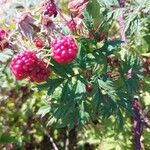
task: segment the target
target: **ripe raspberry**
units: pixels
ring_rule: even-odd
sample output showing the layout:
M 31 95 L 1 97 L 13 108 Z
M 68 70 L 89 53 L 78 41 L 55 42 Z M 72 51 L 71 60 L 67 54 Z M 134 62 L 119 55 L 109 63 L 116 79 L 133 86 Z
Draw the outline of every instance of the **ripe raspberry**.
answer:
M 89 94 L 90 93 L 93 91 L 93 85 L 90 83 L 86 85 L 86 90 Z
M 10 65 L 10 68 L 12 72 L 15 76 L 17 80 L 21 80 L 29 76 L 34 67 L 34 66 L 36 63 L 38 59 L 35 53 L 31 51 L 25 51 L 21 52 L 12 58 Z
M 48 65 L 44 62 L 45 61 L 40 60 L 38 60 L 35 66 L 30 75 L 31 80 L 34 81 L 38 83 L 43 82 L 47 80 L 50 74 L 50 68 L 46 66 Z
M 56 6 L 54 2 L 54 0 L 49 0 L 49 1 L 43 4 L 43 11 L 44 15 L 48 15 L 50 17 L 54 15 L 55 18 L 57 14 Z
M 72 18 L 71 20 L 67 22 L 67 25 L 71 31 L 71 32 L 75 33 L 76 31 L 76 25 L 77 25 Z
M 77 45 L 75 42 L 75 40 L 70 36 L 62 36 L 60 37 L 59 37 L 51 42 L 52 54 L 52 58 L 56 61 L 61 64 L 68 64 L 70 63 L 76 58 L 78 50 Z
M 36 38 L 35 37 L 33 41 L 35 45 L 38 49 L 40 49 L 44 47 L 44 43 L 41 38 L 37 37 Z

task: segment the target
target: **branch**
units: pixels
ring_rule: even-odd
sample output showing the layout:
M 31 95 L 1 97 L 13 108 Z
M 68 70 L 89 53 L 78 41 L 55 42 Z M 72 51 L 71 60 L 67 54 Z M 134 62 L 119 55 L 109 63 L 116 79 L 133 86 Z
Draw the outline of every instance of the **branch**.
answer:
M 46 135 L 47 135 L 54 149 L 54 150 L 58 150 L 58 148 L 55 143 L 53 139 L 44 127 L 42 127 L 43 131 L 45 134 Z
M 126 35 L 124 30 L 125 28 L 125 24 L 124 13 L 122 10 L 121 13 L 119 17 L 118 18 L 118 23 L 120 27 L 119 31 L 120 29 L 120 36 L 121 40 L 125 42 L 125 44 L 127 44 L 127 40 Z M 118 1 L 120 8 L 124 8 L 125 6 L 125 4 L 126 0 L 118 0 Z
M 138 98 L 134 98 L 133 103 L 133 110 L 134 114 L 133 119 L 133 126 L 134 138 L 135 150 L 140 150 L 141 148 L 141 140 L 140 142 L 142 131 L 142 123 L 141 119 L 140 108 L 139 99 Z

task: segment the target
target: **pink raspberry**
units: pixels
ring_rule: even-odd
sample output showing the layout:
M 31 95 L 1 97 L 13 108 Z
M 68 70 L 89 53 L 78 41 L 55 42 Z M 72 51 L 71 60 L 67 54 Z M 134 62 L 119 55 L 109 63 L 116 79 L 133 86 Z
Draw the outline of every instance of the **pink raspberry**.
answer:
M 47 80 L 50 74 L 50 72 L 51 72 L 49 67 L 47 67 L 47 65 L 44 61 L 40 60 L 38 60 L 36 64 L 34 69 L 32 71 L 30 75 L 31 80 L 37 82 L 38 83 L 43 82 Z
M 56 4 L 55 6 L 54 0 L 49 0 L 49 1 L 43 4 L 43 11 L 44 15 L 48 15 L 50 17 L 54 15 L 55 18 L 57 14 Z
M 71 32 L 75 33 L 76 31 L 76 25 L 77 25 L 72 18 L 71 20 L 67 22 L 67 25 L 71 31 Z
M 21 52 L 12 58 L 11 65 L 10 63 L 10 68 L 12 72 L 15 76 L 17 80 L 21 80 L 28 77 L 33 81 L 37 82 L 38 83 L 43 82 L 47 80 L 50 74 L 50 68 L 48 67 L 47 66 L 45 62 L 38 58 L 37 57 L 35 52 L 29 51 L 24 51 L 22 52 Z
M 29 76 L 35 65 L 38 59 L 35 53 L 31 51 L 26 51 L 28 50 L 21 52 L 13 57 L 10 64 L 10 68 L 12 72 L 15 76 L 17 80 L 21 80 Z
M 63 36 L 59 37 L 51 42 L 52 54 L 52 58 L 56 61 L 61 64 L 68 64 L 70 63 L 76 58 L 78 50 L 77 45 L 74 39 L 70 36 Z

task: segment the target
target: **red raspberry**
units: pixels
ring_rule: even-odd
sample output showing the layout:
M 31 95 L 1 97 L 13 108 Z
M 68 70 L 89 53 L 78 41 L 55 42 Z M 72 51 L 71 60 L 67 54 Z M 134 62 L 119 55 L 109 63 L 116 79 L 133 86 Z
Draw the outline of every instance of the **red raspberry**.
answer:
M 77 45 L 74 39 L 70 36 L 63 36 L 59 37 L 51 42 L 52 54 L 52 58 L 56 61 L 61 64 L 68 64 L 70 63 L 76 58 L 78 50 Z
M 40 60 L 38 60 L 35 66 L 30 75 L 31 80 L 37 82 L 38 83 L 43 82 L 47 80 L 50 74 L 50 72 L 51 72 L 49 67 L 47 67 L 47 65 L 44 61 Z
M 44 43 L 41 38 L 37 37 L 36 38 L 35 37 L 33 41 L 35 45 L 38 49 L 40 49 L 44 47 Z
M 93 91 L 93 85 L 90 83 L 86 85 L 86 90 L 89 94 L 90 93 Z
M 56 4 L 55 6 L 54 0 L 49 0 L 49 1 L 43 4 L 43 11 L 44 15 L 48 15 L 50 17 L 54 15 L 55 18 L 57 14 Z
M 12 72 L 15 76 L 17 80 L 21 80 L 29 76 L 31 71 L 33 70 L 34 66 L 38 59 L 35 53 L 31 51 L 25 51 L 21 52 L 12 58 L 10 65 L 10 68 Z
M 67 22 L 67 25 L 71 31 L 71 32 L 75 33 L 76 31 L 76 25 L 77 25 L 72 18 L 71 20 Z

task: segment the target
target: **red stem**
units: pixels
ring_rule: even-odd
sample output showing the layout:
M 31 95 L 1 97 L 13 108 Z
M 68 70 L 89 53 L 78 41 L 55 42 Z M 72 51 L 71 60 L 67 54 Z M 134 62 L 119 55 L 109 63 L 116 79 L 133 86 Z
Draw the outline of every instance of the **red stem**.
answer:
M 133 111 L 134 115 L 133 116 L 133 126 L 134 138 L 135 150 L 140 150 L 141 146 L 141 142 L 140 141 L 142 129 L 142 124 L 140 112 L 140 107 L 139 100 L 136 98 L 134 98 L 133 105 Z

